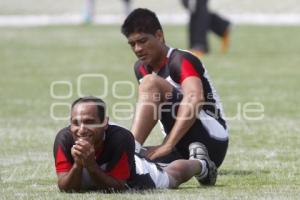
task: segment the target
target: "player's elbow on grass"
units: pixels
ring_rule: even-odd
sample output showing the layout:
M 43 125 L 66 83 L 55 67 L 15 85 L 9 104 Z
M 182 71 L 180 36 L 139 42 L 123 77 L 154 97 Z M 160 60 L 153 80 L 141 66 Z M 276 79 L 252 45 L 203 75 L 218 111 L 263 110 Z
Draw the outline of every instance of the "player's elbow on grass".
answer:
M 60 173 L 62 174 L 58 174 L 58 178 L 57 185 L 60 191 L 63 192 L 69 192 L 67 193 L 75 192 L 79 192 L 81 189 L 81 181 L 79 177 L 75 176 L 72 174 L 71 175 L 73 175 L 73 177 L 69 174 L 67 173 Z

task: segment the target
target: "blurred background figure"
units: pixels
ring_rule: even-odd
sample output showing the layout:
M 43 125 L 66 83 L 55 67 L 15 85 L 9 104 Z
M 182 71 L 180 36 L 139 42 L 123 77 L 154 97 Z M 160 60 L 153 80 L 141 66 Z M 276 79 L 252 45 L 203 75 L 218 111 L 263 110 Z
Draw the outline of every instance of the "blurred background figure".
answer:
M 86 23 L 91 23 L 93 21 L 95 12 L 95 0 L 85 0 L 85 5 L 83 13 L 83 21 Z
M 85 4 L 83 15 L 83 20 L 85 23 L 89 23 L 93 22 L 95 14 L 96 3 L 95 1 L 97 0 L 85 0 L 86 3 Z M 124 13 L 126 17 L 131 11 L 132 9 L 131 3 L 131 0 L 122 0 L 122 1 L 124 5 Z
M 131 0 L 122 0 L 124 4 L 124 12 L 126 16 L 132 11 L 132 9 Z
M 228 49 L 229 45 L 229 34 L 230 22 L 227 20 L 221 17 L 215 13 L 210 12 L 208 9 L 208 0 L 181 0 L 183 5 L 190 13 L 190 19 L 188 27 L 189 35 L 189 48 L 196 56 L 201 57 L 205 54 L 209 52 L 208 32 L 211 31 L 221 38 L 221 52 L 225 53 Z

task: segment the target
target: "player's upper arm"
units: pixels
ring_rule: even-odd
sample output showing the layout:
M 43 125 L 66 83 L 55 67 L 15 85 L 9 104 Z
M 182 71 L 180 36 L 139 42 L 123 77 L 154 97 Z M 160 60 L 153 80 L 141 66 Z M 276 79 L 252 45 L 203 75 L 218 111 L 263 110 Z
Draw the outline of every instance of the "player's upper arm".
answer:
M 67 128 L 63 129 L 56 135 L 55 142 L 54 141 L 53 151 L 55 163 L 56 172 L 58 173 L 67 172 L 72 168 L 73 162 L 73 161 L 70 150 L 73 144 L 73 140 L 71 135 L 69 133 Z
M 204 100 L 203 88 L 201 79 L 198 77 L 194 76 L 190 76 L 183 80 L 182 85 L 181 83 L 183 94 L 184 96 L 188 96 L 192 101 L 199 102 L 203 102 Z
M 175 55 L 175 59 L 172 60 L 175 60 L 171 63 L 170 68 L 170 74 L 172 79 L 177 83 L 181 85 L 183 92 L 184 96 L 194 97 L 190 99 L 193 100 L 197 102 L 203 101 L 204 97 L 203 95 L 203 91 L 202 78 L 205 70 L 200 60 L 188 53 L 185 52 L 180 54 Z

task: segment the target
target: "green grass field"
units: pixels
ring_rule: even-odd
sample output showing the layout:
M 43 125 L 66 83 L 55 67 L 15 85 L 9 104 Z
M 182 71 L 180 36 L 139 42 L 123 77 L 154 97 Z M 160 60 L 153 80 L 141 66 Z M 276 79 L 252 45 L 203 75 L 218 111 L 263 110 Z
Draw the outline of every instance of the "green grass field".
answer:
M 199 186 L 195 180 L 189 181 L 176 190 L 161 190 L 132 194 L 102 194 L 98 193 L 68 194 L 60 193 L 57 188 L 53 161 L 52 148 L 54 138 L 58 130 L 68 124 L 67 120 L 54 121 L 51 117 L 50 110 L 54 103 L 70 103 L 77 97 L 78 77 L 83 74 L 103 74 L 108 76 L 108 86 L 104 89 L 101 80 L 92 78 L 81 83 L 81 90 L 86 94 L 100 94 L 105 89 L 109 92 L 104 99 L 110 107 L 110 115 L 114 114 L 112 108 L 116 103 L 126 101 L 134 106 L 135 98 L 120 100 L 113 95 L 112 89 L 116 80 L 130 81 L 136 86 L 132 66 L 135 59 L 125 39 L 119 32 L 119 28 L 112 26 L 56 26 L 36 28 L 0 28 L 0 149 L 0 199 L 150 199 L 170 199 L 174 200 L 207 199 L 300 199 L 300 113 L 299 93 L 300 77 L 300 27 L 287 27 L 238 26 L 233 30 L 231 50 L 225 55 L 219 53 L 219 43 L 216 37 L 211 37 L 212 53 L 204 58 L 203 61 L 221 97 L 230 124 L 230 144 L 227 156 L 219 171 L 219 175 L 216 187 L 207 188 Z M 186 38 L 185 27 L 171 26 L 165 28 L 168 44 L 175 47 L 186 48 Z M 51 96 L 51 84 L 56 81 L 69 81 L 72 85 L 72 93 L 70 98 L 58 99 Z M 247 119 L 243 113 L 245 105 L 252 102 L 264 105 L 264 118 L 255 121 Z M 160 143 L 161 137 L 157 128 L 147 144 Z M 64 107 L 55 107 L 55 116 L 68 116 L 68 109 Z M 63 96 L 69 92 L 66 86 L 58 85 L 54 94 Z M 121 95 L 129 95 L 128 85 L 118 85 L 117 92 Z M 129 128 L 131 120 L 121 120 L 111 119 Z

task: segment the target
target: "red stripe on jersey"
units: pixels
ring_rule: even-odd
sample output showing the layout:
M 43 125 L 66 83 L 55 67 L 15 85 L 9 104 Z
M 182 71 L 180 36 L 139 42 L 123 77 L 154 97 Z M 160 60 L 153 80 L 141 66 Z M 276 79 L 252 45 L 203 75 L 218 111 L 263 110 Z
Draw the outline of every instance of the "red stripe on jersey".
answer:
M 144 76 L 147 75 L 147 72 L 144 65 L 140 66 L 139 69 L 140 73 Z
M 158 71 L 164 67 L 165 67 L 168 61 L 168 59 L 166 56 L 163 61 L 158 67 Z
M 62 172 L 66 172 L 70 171 L 71 167 L 72 169 L 72 164 L 66 157 L 62 149 L 61 145 L 59 145 L 56 155 L 55 165 L 56 169 L 57 174 L 58 173 Z
M 194 76 L 201 78 L 200 77 L 199 73 L 195 70 L 194 66 L 191 64 L 189 60 L 185 59 L 183 59 L 181 67 L 180 81 L 180 85 L 186 78 Z
M 127 180 L 130 176 L 130 168 L 128 160 L 128 156 L 127 153 L 123 153 L 122 157 L 121 158 L 117 164 L 116 164 L 114 168 L 107 173 L 107 175 L 111 176 L 119 180 Z

